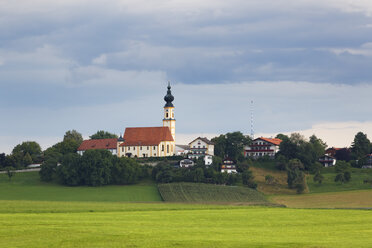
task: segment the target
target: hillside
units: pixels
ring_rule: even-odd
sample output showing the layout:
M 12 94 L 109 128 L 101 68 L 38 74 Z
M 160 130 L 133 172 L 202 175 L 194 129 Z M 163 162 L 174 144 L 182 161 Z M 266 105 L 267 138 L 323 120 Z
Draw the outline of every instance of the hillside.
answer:
M 90 187 L 86 186 L 76 187 L 72 187 L 64 186 L 53 183 L 49 183 L 41 182 L 39 176 L 38 172 L 25 172 L 21 173 L 16 173 L 10 182 L 6 174 L 0 174 L 0 200 L 21 200 L 44 201 L 76 201 L 117 202 L 143 202 L 162 201 L 156 186 L 152 181 L 145 181 L 139 184 L 133 185 L 126 185 L 122 186 L 114 185 L 99 187 Z
M 371 185 L 363 183 L 364 179 L 372 179 L 372 169 L 362 169 L 352 168 L 351 178 L 352 177 L 350 182 L 342 184 L 334 181 L 336 174 L 333 168 L 325 168 L 322 170 L 322 174 L 324 177 L 322 184 L 315 183 L 313 180 L 313 175 L 309 174 L 307 176 L 307 182 L 309 189 L 309 193 L 318 193 L 335 192 L 355 190 L 362 190 L 371 189 Z M 255 164 L 249 168 L 253 171 L 252 172 L 258 185 L 258 191 L 262 192 L 267 195 L 279 195 L 296 194 L 295 190 L 288 189 L 287 180 L 287 175 L 286 171 L 282 171 L 274 169 L 274 164 L 271 162 L 265 162 L 267 163 Z M 275 179 L 275 183 L 271 184 L 267 184 L 265 181 L 265 175 L 272 175 Z
M 169 202 L 193 202 L 208 203 L 206 202 L 224 203 L 228 202 L 231 203 L 236 202 L 234 203 L 240 202 L 248 204 L 264 204 L 268 203 L 268 202 L 263 194 L 255 190 L 246 187 L 232 186 L 215 185 L 211 184 L 193 183 L 171 183 L 167 184 L 158 184 L 159 191 L 164 201 Z

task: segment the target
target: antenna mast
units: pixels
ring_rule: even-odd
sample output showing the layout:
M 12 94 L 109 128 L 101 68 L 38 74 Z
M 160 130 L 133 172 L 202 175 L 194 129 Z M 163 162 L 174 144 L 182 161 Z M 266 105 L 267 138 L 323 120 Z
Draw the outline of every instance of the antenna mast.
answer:
M 254 128 L 253 123 L 253 100 L 251 100 L 251 138 L 253 141 L 254 137 L 254 129 L 253 126 Z

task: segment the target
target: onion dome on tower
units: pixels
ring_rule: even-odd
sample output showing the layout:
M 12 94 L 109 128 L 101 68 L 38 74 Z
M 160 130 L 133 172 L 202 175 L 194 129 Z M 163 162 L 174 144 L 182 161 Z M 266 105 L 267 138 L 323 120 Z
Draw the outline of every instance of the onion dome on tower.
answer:
M 168 87 L 167 94 L 164 98 L 164 99 L 166 102 L 165 106 L 163 107 L 174 107 L 173 103 L 172 103 L 174 99 L 174 97 L 171 92 L 171 89 L 170 82 L 168 82 Z

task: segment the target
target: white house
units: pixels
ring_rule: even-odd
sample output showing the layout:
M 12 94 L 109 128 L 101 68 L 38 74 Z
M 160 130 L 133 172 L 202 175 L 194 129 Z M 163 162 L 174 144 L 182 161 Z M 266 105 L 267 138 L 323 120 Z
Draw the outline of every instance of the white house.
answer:
M 253 140 L 251 145 L 245 147 L 244 149 L 244 153 L 245 157 L 250 157 L 254 159 L 261 157 L 267 156 L 271 158 L 275 158 L 275 154 L 279 151 L 279 146 L 282 141 L 283 140 L 277 139 L 260 137 Z
M 191 153 L 189 157 L 194 158 L 198 158 L 202 156 L 209 155 L 214 156 L 214 143 L 209 140 L 206 138 L 199 137 L 189 143 L 189 145 Z
M 327 154 L 326 154 L 321 157 L 320 157 L 318 161 L 325 167 L 330 167 L 335 165 L 336 163 L 336 159 L 334 157 Z
M 222 173 L 225 172 L 230 174 L 231 173 L 237 173 L 235 162 L 231 159 L 227 158 L 223 160 L 223 163 L 221 167 L 221 171 Z

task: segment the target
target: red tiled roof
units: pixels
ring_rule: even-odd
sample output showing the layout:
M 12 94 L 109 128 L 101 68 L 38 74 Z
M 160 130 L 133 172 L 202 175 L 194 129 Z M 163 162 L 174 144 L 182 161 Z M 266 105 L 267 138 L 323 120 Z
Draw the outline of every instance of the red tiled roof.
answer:
M 275 145 L 281 145 L 279 144 L 283 141 L 281 139 L 273 138 L 275 139 L 269 138 L 259 137 L 261 138 L 254 139 L 256 140 L 260 139 L 266 141 Z
M 98 139 L 84 140 L 77 150 L 79 151 L 83 151 L 93 149 L 116 149 L 117 147 L 117 140 L 116 138 L 112 138 L 110 139 Z
M 134 128 L 126 128 L 124 135 L 124 143 L 119 146 L 142 146 L 159 145 L 160 142 L 165 141 L 174 141 L 174 140 L 171 133 L 169 128 L 167 127 L 138 127 Z

